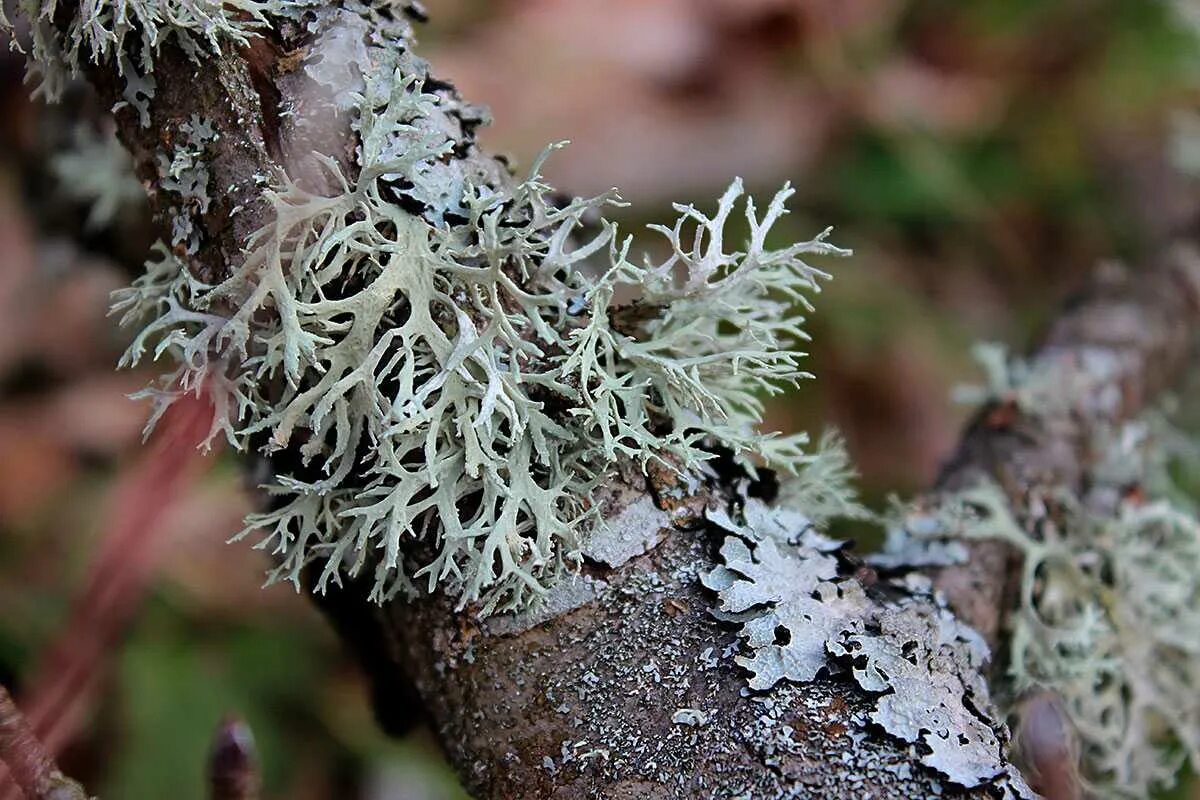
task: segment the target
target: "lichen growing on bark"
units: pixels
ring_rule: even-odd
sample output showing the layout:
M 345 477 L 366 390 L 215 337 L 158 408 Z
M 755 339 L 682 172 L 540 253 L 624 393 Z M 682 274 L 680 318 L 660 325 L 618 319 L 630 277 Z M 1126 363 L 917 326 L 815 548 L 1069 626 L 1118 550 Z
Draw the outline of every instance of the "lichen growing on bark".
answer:
M 1193 494 L 1178 482 L 1200 474 L 1200 451 L 1192 438 L 1171 425 L 1162 410 L 1154 409 L 1128 422 L 1100 423 L 1089 432 L 1092 460 L 1078 486 L 1045 485 L 1019 500 L 1025 510 L 1017 519 L 1004 492 L 990 483 L 924 502 L 895 520 L 886 550 L 873 563 L 889 569 L 965 559 L 964 541 L 986 539 L 1006 541 L 1022 558 L 1017 606 L 1010 618 L 1008 675 L 1012 697 L 1048 690 L 1061 699 L 1081 748 L 1085 776 L 1099 796 L 1136 798 L 1173 783 L 1184 761 L 1200 769 L 1200 579 L 1194 566 L 1200 562 L 1200 526 Z M 1015 402 L 1032 418 L 1071 414 L 1082 403 L 1109 403 L 1052 362 L 1030 364 L 997 357 L 990 368 L 993 402 Z M 930 555 L 948 555 L 947 561 L 929 562 Z
M 171 355 L 177 366 L 154 391 L 159 413 L 185 391 L 213 394 L 220 413 L 213 430 L 236 447 L 295 452 L 300 465 L 280 472 L 267 489 L 277 499 L 269 511 L 250 518 L 244 536 L 261 529 L 278 562 L 271 579 L 299 582 L 302 570 L 315 563 L 318 589 L 373 569 L 372 597 L 380 602 L 402 591 L 440 587 L 483 612 L 524 607 L 579 558 L 578 549 L 598 515 L 592 491 L 622 465 L 703 477 L 717 446 L 728 449 L 750 475 L 762 463 L 785 474 L 812 469 L 820 454 L 806 453 L 804 437 L 759 433 L 763 397 L 807 377 L 793 344 L 805 338 L 800 314 L 829 275 L 805 261 L 810 256 L 846 255 L 821 233 L 809 241 L 773 247 L 766 240 L 792 190 L 779 191 L 761 212 L 734 180 L 711 214 L 680 204 L 676 223 L 653 228 L 667 240 L 664 260 L 633 261 L 631 241 L 603 216 L 616 194 L 560 202 L 542 176 L 540 159 L 522 181 L 498 181 L 453 168 L 454 138 L 434 123 L 445 97 L 425 89 L 424 65 L 407 53 L 404 38 L 382 47 L 364 26 L 347 25 L 341 33 L 365 38 L 343 44 L 352 78 L 327 93 L 332 106 L 349 114 L 358 143 L 351 166 L 336 161 L 336 152 L 312 154 L 300 180 L 278 175 L 265 194 L 273 219 L 249 240 L 244 259 L 219 285 L 202 285 L 178 259 L 197 245 L 187 230 L 115 304 L 127 324 L 143 325 L 124 361 Z M 204 122 L 194 119 L 178 132 L 175 150 L 160 157 L 161 185 L 198 213 L 205 211 Z M 748 239 L 735 246 L 725 240 L 735 213 L 749 226 Z M 634 286 L 642 296 L 623 307 L 612 302 L 620 286 Z M 312 80 L 331 80 L 318 68 Z
M 738 625 L 747 653 L 735 658 L 750 674 L 749 688 L 764 692 L 782 681 L 806 683 L 827 675 L 847 675 L 874 698 L 870 720 L 904 742 L 920 743 L 919 760 L 965 788 L 989 784 L 1015 796 L 1028 795 L 1028 789 L 1006 763 L 1007 730 L 994 715 L 982 671 L 989 657 L 987 646 L 974 631 L 957 622 L 932 591 L 928 580 L 911 574 L 869 594 L 836 558 L 843 544 L 823 536 L 797 514 L 767 507 L 750 498 L 734 520 L 724 510 L 709 515 L 709 521 L 725 534 L 718 567 L 703 578 L 704 586 L 717 593 L 719 604 L 712 612 L 718 619 Z
M 78 3 L 63 21 L 64 4 L 56 0 L 19 0 L 17 10 L 30 24 L 29 60 L 30 76 L 39 82 L 35 93 L 54 101 L 61 97 L 67 81 L 78 74 L 87 64 L 110 65 L 123 75 L 129 73 L 135 80 L 152 72 L 155 57 L 163 44 L 171 40 L 197 61 L 206 53 L 217 52 L 224 46 L 244 45 L 268 24 L 267 15 L 282 13 L 295 6 L 312 5 L 288 0 L 93 0 Z M 0 20 L 4 27 L 12 27 L 0 11 Z

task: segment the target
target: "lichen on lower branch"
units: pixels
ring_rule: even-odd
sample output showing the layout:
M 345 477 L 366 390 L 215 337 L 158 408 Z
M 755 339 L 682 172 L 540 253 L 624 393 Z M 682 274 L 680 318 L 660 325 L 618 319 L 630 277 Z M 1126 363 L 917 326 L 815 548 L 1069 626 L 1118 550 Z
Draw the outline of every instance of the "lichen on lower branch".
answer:
M 874 699 L 870 720 L 892 736 L 916 746 L 917 759 L 955 783 L 968 788 L 987 785 L 1016 798 L 1032 795 L 1006 759 L 1008 732 L 993 712 L 982 670 L 989 657 L 986 645 L 975 632 L 958 622 L 932 592 L 928 579 L 912 575 L 867 591 L 838 559 L 844 544 L 825 537 L 798 514 L 748 499 L 734 517 L 722 509 L 709 513 L 709 522 L 724 535 L 719 566 L 702 580 L 720 601 L 711 612 L 720 620 L 737 625 L 747 652 L 735 660 L 750 673 L 749 688 L 766 692 L 782 681 L 805 683 L 830 675 L 846 675 Z
M 1173 785 L 1184 761 L 1200 769 L 1200 576 L 1200 524 L 1195 503 L 1177 482 L 1180 475 L 1199 475 L 1196 444 L 1154 410 L 1128 423 L 1101 427 L 1093 433 L 1095 460 L 1088 473 L 1083 494 L 1064 486 L 1039 487 L 1020 502 L 1027 511 L 1015 518 L 1006 494 L 988 484 L 924 505 L 894 523 L 888 551 L 875 563 L 893 568 L 903 563 L 926 563 L 925 558 L 959 542 L 997 538 L 1010 544 L 1022 558 L 1018 603 L 1009 620 L 1008 695 L 1014 699 L 1047 689 L 1061 699 L 1083 757 L 1084 777 L 1097 797 L 1144 798 L 1154 789 Z

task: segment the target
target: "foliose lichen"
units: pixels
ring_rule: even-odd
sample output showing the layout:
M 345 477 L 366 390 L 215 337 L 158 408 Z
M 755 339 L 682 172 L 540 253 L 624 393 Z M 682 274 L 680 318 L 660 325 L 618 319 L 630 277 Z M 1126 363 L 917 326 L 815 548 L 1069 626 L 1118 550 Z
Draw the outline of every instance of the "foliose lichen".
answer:
M 1033 796 L 1005 758 L 1008 733 L 994 714 L 982 670 L 988 660 L 988 648 L 976 632 L 958 622 L 932 590 L 929 580 L 910 574 L 869 593 L 838 559 L 844 544 L 824 536 L 798 514 L 770 507 L 749 498 L 734 516 L 722 508 L 709 513 L 709 522 L 725 534 L 718 567 L 701 579 L 705 586 L 718 594 L 719 604 L 710 611 L 717 619 L 737 625 L 747 652 L 734 660 L 750 673 L 749 688 L 764 692 L 782 681 L 805 683 L 830 675 L 846 675 L 875 700 L 868 719 L 899 740 L 918 745 L 917 759 L 962 787 L 990 786 L 1010 797 Z
M 182 123 L 172 133 L 172 149 L 169 155 L 163 151 L 157 154 L 158 187 L 160 191 L 170 193 L 175 200 L 168 212 L 172 221 L 171 247 L 189 254 L 197 253 L 201 244 L 197 221 L 199 216 L 208 212 L 211 201 L 208 191 L 211 177 L 206 155 L 209 146 L 218 140 L 219 136 L 209 122 L 194 115 Z

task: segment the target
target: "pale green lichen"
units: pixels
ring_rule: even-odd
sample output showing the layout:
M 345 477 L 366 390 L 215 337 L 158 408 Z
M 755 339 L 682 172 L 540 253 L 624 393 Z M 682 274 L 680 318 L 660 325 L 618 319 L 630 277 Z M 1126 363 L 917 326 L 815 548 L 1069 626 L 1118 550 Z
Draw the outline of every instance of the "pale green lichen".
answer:
M 39 82 L 35 92 L 53 101 L 61 97 L 67 81 L 80 73 L 85 64 L 113 64 L 118 72 L 144 85 L 160 47 L 171 40 L 195 60 L 209 52 L 219 52 L 223 45 L 244 45 L 266 25 L 268 15 L 282 13 L 286 7 L 302 4 L 280 0 L 85 0 L 76 5 L 67 22 L 63 22 L 64 4 L 56 0 L 18 0 L 17 9 L 30 24 L 29 63 L 30 75 Z M 3 27 L 12 27 L 0 14 Z
M 1116 797 L 1146 797 L 1152 788 L 1172 785 L 1183 761 L 1200 768 L 1200 581 L 1195 566 L 1200 558 L 1200 525 L 1193 513 L 1161 500 L 1145 500 L 1129 484 L 1118 487 L 1097 486 L 1083 501 L 1064 491 L 1042 500 L 1051 511 L 1040 522 L 1036 535 L 1027 534 L 995 499 L 996 489 L 979 489 L 964 496 L 992 508 L 987 538 L 1003 538 L 1023 553 L 1020 601 L 1012 620 L 1009 672 L 1017 693 L 1046 688 L 1060 696 L 1080 739 L 1086 772 L 1098 794 Z M 1121 495 L 1115 509 L 1107 506 L 1109 488 Z M 1123 450 L 1124 458 L 1139 458 L 1138 452 Z
M 966 561 L 965 540 L 1004 540 L 1023 556 L 1018 603 L 1011 617 L 1008 672 L 1014 697 L 1046 689 L 1059 697 L 1073 725 L 1084 761 L 1084 776 L 1098 797 L 1145 798 L 1154 788 L 1172 785 L 1184 761 L 1200 769 L 1200 572 L 1200 528 L 1193 486 L 1180 486 L 1179 478 L 1199 474 L 1200 448 L 1156 409 L 1130 422 L 1095 422 L 1090 433 L 1092 458 L 1080 487 L 1044 486 L 1022 500 L 1027 510 L 1019 523 L 1010 512 L 1010 499 L 990 484 L 925 502 L 893 516 L 886 549 L 871 562 L 886 569 Z M 1096 354 L 1093 364 L 1066 370 L 1051 358 L 1032 363 L 1008 359 L 999 351 L 991 351 L 989 388 L 976 399 L 1012 403 L 1033 419 L 1069 418 L 1084 404 L 1103 410 L 1116 408 L 1105 375 L 1109 361 Z M 1101 367 L 1089 378 L 1083 377 L 1093 365 Z
M 795 480 L 783 481 L 777 502 L 780 506 L 801 509 L 815 527 L 823 529 L 834 519 L 868 521 L 876 520 L 876 515 L 859 501 L 857 494 L 852 488 L 857 475 L 842 437 L 835 431 L 826 431 L 819 440 L 811 458 L 800 467 Z
M 211 176 L 208 161 L 208 148 L 220 138 L 210 123 L 193 114 L 190 119 L 180 123 L 172 133 L 173 148 L 169 156 L 165 151 L 157 153 L 156 163 L 159 190 L 170 194 L 174 201 L 168 210 L 172 225 L 171 247 L 192 255 L 199 250 L 201 243 L 197 222 L 200 215 L 207 213 L 211 202 L 208 189 Z
M 111 131 L 102 133 L 90 126 L 80 125 L 73 132 L 71 147 L 53 156 L 50 165 L 64 194 L 73 199 L 88 204 L 89 210 L 85 225 L 88 230 L 96 230 L 107 226 L 125 209 L 145 204 L 147 194 L 134 173 L 132 159 Z
M 274 509 L 247 521 L 279 560 L 271 579 L 299 582 L 302 568 L 319 563 L 318 588 L 374 568 L 373 598 L 380 601 L 417 584 L 441 588 L 486 612 L 523 606 L 572 561 L 594 514 L 591 491 L 623 462 L 702 475 L 716 445 L 732 449 L 751 473 L 758 462 L 789 473 L 812 464 L 802 438 L 759 434 L 763 395 L 805 377 L 790 343 L 805 336 L 792 307 L 803 306 L 828 275 L 804 262 L 804 256 L 845 254 L 824 238 L 773 249 L 765 240 L 791 192 L 785 187 L 760 215 L 736 180 L 711 216 L 685 205 L 675 226 L 660 229 L 671 250 L 665 261 L 634 264 L 614 224 L 602 219 L 590 230 L 583 220 L 615 201 L 611 195 L 557 204 L 536 163 L 528 178 L 509 189 L 450 175 L 444 166 L 455 142 L 428 121 L 444 101 L 377 47 L 372 54 L 384 67 L 363 78 L 354 125 L 361 141 L 353 180 L 330 158 L 314 156 L 340 193 L 316 194 L 284 179 L 267 196 L 275 218 L 251 239 L 244 262 L 219 286 L 202 286 L 170 254 L 116 301 L 127 321 L 148 320 L 125 358 L 133 364 L 153 342 L 157 354 L 173 353 L 181 365 L 156 391 L 160 411 L 183 392 L 205 389 L 222 396 L 214 431 L 241 449 L 265 441 L 267 451 L 297 450 L 305 465 L 279 475 L 267 489 L 278 498 Z M 724 231 L 739 206 L 751 233 L 742 251 L 727 248 Z M 621 308 L 610 302 L 620 284 L 636 285 L 644 296 Z M 393 201 L 398 188 L 430 209 L 420 215 Z

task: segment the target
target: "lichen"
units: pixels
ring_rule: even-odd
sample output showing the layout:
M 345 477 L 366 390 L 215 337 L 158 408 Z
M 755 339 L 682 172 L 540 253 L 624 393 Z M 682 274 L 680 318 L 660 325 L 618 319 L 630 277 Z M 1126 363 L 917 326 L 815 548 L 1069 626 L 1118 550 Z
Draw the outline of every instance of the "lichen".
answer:
M 146 192 L 135 175 L 130 156 L 111 131 L 101 132 L 90 126 L 80 125 L 73 130 L 71 147 L 53 156 L 50 165 L 64 194 L 90 206 L 85 225 L 88 230 L 96 230 L 107 226 L 125 209 L 146 203 Z
M 888 584 L 885 592 L 869 595 L 855 577 L 846 575 L 836 556 L 842 544 L 820 535 L 800 514 L 770 508 L 751 498 L 736 521 L 723 509 L 709 515 L 709 521 L 725 534 L 718 567 L 701 579 L 705 586 L 718 594 L 719 605 L 711 611 L 720 620 L 736 624 L 748 653 L 735 658 L 750 674 L 749 687 L 762 692 L 782 682 L 808 683 L 822 676 L 846 674 L 875 699 L 868 719 L 899 740 L 921 744 L 918 760 L 965 788 L 989 784 L 1014 796 L 1029 796 L 1028 789 L 1006 761 L 1007 730 L 990 714 L 991 704 L 982 671 L 989 657 L 986 645 L 975 632 L 957 621 L 932 592 L 928 580 L 911 574 Z
M 1085 778 L 1097 796 L 1131 798 L 1147 796 L 1154 788 L 1172 785 L 1184 760 L 1200 769 L 1200 581 L 1193 566 L 1200 560 L 1200 529 L 1195 501 L 1175 480 L 1189 471 L 1180 460 L 1196 461 L 1197 446 L 1155 410 L 1125 424 L 1099 426 L 1092 434 L 1093 459 L 1081 494 L 1072 486 L 1043 486 L 1021 501 L 1031 510 L 1018 522 L 1003 491 L 986 484 L 942 498 L 940 510 L 928 500 L 906 517 L 926 522 L 895 527 L 884 555 L 873 563 L 891 569 L 928 563 L 927 556 L 975 539 L 1007 541 L 1022 557 L 1018 602 L 1009 620 L 1008 694 L 1015 698 L 1046 691 L 1060 699 L 1080 745 Z
M 382 601 L 401 591 L 441 587 L 481 611 L 522 608 L 577 559 L 580 540 L 599 513 L 591 493 L 622 464 L 703 476 L 717 444 L 730 450 L 750 475 L 760 463 L 786 474 L 810 468 L 818 458 L 803 451 L 804 437 L 761 434 L 762 397 L 806 377 L 792 343 L 805 337 L 798 314 L 828 275 L 803 260 L 808 255 L 844 255 L 824 237 L 773 249 L 765 241 L 792 191 L 785 186 L 760 214 L 735 180 L 711 215 L 684 205 L 674 226 L 653 226 L 670 248 L 664 261 L 632 262 L 630 240 L 601 215 L 616 195 L 558 203 L 542 177 L 541 160 L 516 184 L 489 182 L 450 167 L 455 140 L 431 121 L 447 99 L 425 90 L 419 62 L 372 43 L 351 121 L 359 140 L 353 176 L 327 155 L 312 157 L 336 192 L 323 193 L 283 177 L 266 195 L 274 218 L 249 240 L 245 260 L 216 287 L 167 275 L 187 272 L 183 263 L 154 262 L 147 277 L 116 298 L 127 323 L 144 323 L 124 362 L 134 364 L 153 343 L 156 356 L 171 352 L 181 366 L 155 390 L 160 412 L 184 391 L 219 391 L 223 417 L 213 428 L 236 447 L 297 452 L 302 466 L 281 472 L 268 487 L 275 507 L 250 519 L 243 535 L 264 531 L 260 544 L 279 559 L 270 579 L 299 583 L 302 569 L 318 563 L 317 590 L 372 568 L 372 598 Z M 194 204 L 201 202 L 199 168 L 187 158 L 191 140 L 183 140 L 164 172 Z M 725 230 L 739 208 L 750 231 L 744 249 L 727 248 Z M 641 289 L 638 301 L 619 307 L 611 300 L 622 284 Z
M 803 543 L 795 548 L 759 534 L 748 543 L 742 536 L 727 536 L 720 549 L 721 565 L 702 579 L 705 586 L 719 594 L 721 619 L 740 623 L 740 633 L 751 654 L 738 656 L 736 661 L 750 673 L 749 687 L 766 691 L 783 679 L 806 683 L 832 667 L 825 645 L 853 620 L 863 617 L 870 605 L 858 582 L 837 580 L 837 560 L 824 551 L 823 543 Z
M 811 458 L 800 467 L 795 480 L 785 481 L 782 485 L 776 503 L 780 508 L 802 509 L 814 528 L 822 529 L 834 519 L 872 521 L 877 517 L 858 500 L 856 492 L 850 489 L 857 475 L 853 467 L 843 439 L 836 431 L 829 430 L 822 434 Z
M 172 234 L 170 244 L 172 249 L 194 255 L 201 246 L 199 217 L 208 212 L 211 201 L 208 191 L 211 174 L 207 158 L 208 148 L 220 138 L 210 123 L 193 114 L 190 119 L 183 121 L 171 135 L 173 145 L 171 153 L 159 152 L 156 159 L 159 191 L 170 193 L 177 200 L 169 208 L 168 213 L 172 222 Z
M 1010 518 L 1011 541 L 1024 556 L 1019 604 L 1012 621 L 1010 675 L 1017 693 L 1047 688 L 1061 697 L 1082 746 L 1086 772 L 1098 791 L 1110 796 L 1145 797 L 1152 788 L 1172 785 L 1183 761 L 1200 768 L 1200 580 L 1194 567 L 1200 557 L 1200 524 L 1193 513 L 1160 499 L 1145 498 L 1125 484 L 1115 507 L 1105 505 L 1101 486 L 1082 499 L 1061 491 L 1043 500 L 1050 510 L 1031 535 Z
M 979 343 L 973 349 L 973 354 L 986 376 L 982 385 L 964 385 L 955 388 L 954 397 L 957 402 L 974 406 L 990 403 L 1008 404 L 1026 414 L 1043 417 L 1068 414 L 1075 410 L 1096 409 L 1103 416 L 1112 416 L 1121 404 L 1120 390 L 1113 378 L 1123 366 L 1118 355 L 1108 348 L 1078 349 L 1066 354 L 1050 351 L 1033 360 L 1014 357 L 1004 345 L 996 343 Z M 1119 271 L 1125 269 L 1118 264 L 1109 262 L 1107 269 Z
M 62 20 L 63 5 L 57 0 L 18 0 L 17 9 L 30 23 L 29 75 L 39 82 L 35 93 L 54 101 L 61 97 L 66 81 L 79 74 L 86 64 L 115 65 L 117 72 L 143 84 L 153 69 L 154 59 L 165 42 L 174 42 L 194 61 L 227 45 L 244 45 L 267 25 L 268 14 L 278 15 L 293 6 L 312 5 L 291 0 L 90 0 L 76 4 L 68 22 Z M 0 13 L 0 23 L 11 30 L 12 26 Z
M 639 494 L 616 514 L 599 522 L 581 542 L 580 553 L 586 559 L 615 568 L 652 549 L 658 542 L 661 535 L 672 527 L 671 515 L 659 508 L 649 494 Z
M 870 719 L 890 734 L 910 743 L 921 743 L 926 749 L 920 760 L 962 786 L 973 786 L 1005 775 L 1005 760 L 999 723 L 984 714 L 990 703 L 981 671 L 989 656 L 985 645 L 975 632 L 956 622 L 949 612 L 936 604 L 918 600 L 880 609 L 867 620 L 857 620 L 827 645 L 831 655 L 850 659 L 853 678 L 863 690 L 879 695 Z
M 882 549 L 867 555 L 865 560 L 872 566 L 884 570 L 946 566 L 965 563 L 969 554 L 964 540 L 968 538 L 1003 538 L 1009 534 L 1003 513 L 1009 500 L 1002 493 L 989 485 L 965 494 L 955 493 L 918 499 L 907 503 L 893 497 L 890 511 L 880 517 L 886 532 Z

